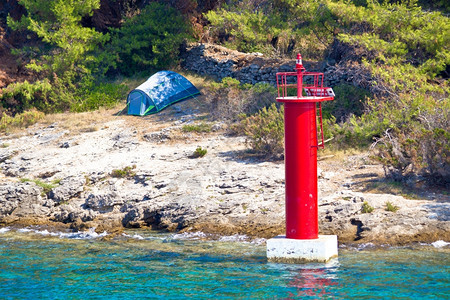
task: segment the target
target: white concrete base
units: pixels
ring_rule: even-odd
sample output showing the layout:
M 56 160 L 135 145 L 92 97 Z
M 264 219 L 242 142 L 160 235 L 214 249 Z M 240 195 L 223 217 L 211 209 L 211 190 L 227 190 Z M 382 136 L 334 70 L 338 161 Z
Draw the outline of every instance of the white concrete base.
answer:
M 318 239 L 301 240 L 295 239 L 288 239 L 284 236 L 280 236 L 267 240 L 267 257 L 269 262 L 294 263 L 317 262 L 325 262 L 338 255 L 338 250 L 337 235 L 319 235 Z

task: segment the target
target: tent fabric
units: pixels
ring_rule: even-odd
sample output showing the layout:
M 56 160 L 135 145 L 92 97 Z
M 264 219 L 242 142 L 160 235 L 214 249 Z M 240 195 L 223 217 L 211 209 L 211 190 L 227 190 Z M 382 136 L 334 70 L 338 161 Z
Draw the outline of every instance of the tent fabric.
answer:
M 130 92 L 127 97 L 128 113 L 130 115 L 137 115 L 142 116 L 159 112 L 171 104 L 194 97 L 200 93 L 196 87 L 188 80 L 180 74 L 170 71 L 160 71 L 151 76 L 148 80 Z

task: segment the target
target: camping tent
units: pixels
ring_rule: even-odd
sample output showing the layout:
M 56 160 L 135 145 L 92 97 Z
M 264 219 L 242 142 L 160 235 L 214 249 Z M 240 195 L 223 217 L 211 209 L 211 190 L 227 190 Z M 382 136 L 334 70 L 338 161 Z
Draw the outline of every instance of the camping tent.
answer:
M 183 76 L 177 73 L 170 71 L 160 71 L 151 76 L 148 80 L 129 93 L 127 98 L 128 114 L 141 116 L 156 113 L 176 102 L 190 98 L 200 94 L 197 88 Z

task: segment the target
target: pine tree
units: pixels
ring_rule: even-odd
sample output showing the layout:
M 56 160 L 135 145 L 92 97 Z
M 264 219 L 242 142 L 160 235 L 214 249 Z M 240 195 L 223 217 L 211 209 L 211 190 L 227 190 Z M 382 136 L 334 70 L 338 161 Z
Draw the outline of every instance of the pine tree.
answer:
M 92 28 L 84 27 L 81 23 L 83 17 L 92 15 L 93 11 L 101 6 L 99 0 L 19 0 L 20 4 L 25 7 L 26 13 L 17 21 L 8 16 L 8 25 L 14 30 L 27 30 L 38 37 L 43 42 L 43 47 L 36 49 L 23 48 L 15 53 L 30 57 L 29 63 L 25 66 L 36 73 L 38 79 L 34 84 L 40 86 L 50 83 L 52 87 L 51 92 L 44 94 L 37 93 L 32 97 L 35 101 L 34 106 L 44 111 L 61 110 L 67 110 L 76 99 L 76 92 L 79 87 L 92 81 L 92 71 L 97 64 L 97 60 L 93 53 L 95 49 L 104 44 L 109 39 L 109 35 L 98 32 Z M 12 91 L 13 97 L 21 97 L 13 94 L 21 89 L 18 85 L 16 90 Z

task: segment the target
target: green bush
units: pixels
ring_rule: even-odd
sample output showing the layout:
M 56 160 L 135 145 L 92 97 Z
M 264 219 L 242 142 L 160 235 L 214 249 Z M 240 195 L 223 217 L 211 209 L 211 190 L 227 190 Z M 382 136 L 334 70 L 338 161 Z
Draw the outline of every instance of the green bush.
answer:
M 419 175 L 424 176 L 434 183 L 447 184 L 450 180 L 450 134 L 449 130 L 450 126 L 450 101 L 438 101 L 435 104 L 432 98 L 427 101 L 417 101 L 416 105 L 406 107 L 404 113 L 409 116 L 409 119 L 395 126 L 389 127 L 376 141 L 374 145 L 376 145 L 374 157 L 384 164 L 387 173 L 396 180 L 401 180 L 404 176 Z
M 367 201 L 364 201 L 361 208 L 361 212 L 364 213 L 369 213 L 373 212 L 374 208 L 372 206 L 371 207 Z
M 323 108 L 323 117 L 327 119 L 333 116 L 338 122 L 342 123 L 347 121 L 352 115 L 359 116 L 363 114 L 367 98 L 370 98 L 371 94 L 366 90 L 362 88 L 352 85 L 345 83 L 341 83 L 333 87 L 336 96 L 333 101 L 327 101 L 322 104 Z
M 187 26 L 182 16 L 174 9 L 166 5 L 156 2 L 152 2 L 145 7 L 140 13 L 126 20 L 120 28 L 112 31 L 111 42 L 107 45 L 105 53 L 101 55 L 106 63 L 106 68 L 110 67 L 114 69 L 118 69 L 121 73 L 128 75 L 133 75 L 144 71 L 147 72 L 151 69 L 164 69 L 177 63 L 179 58 L 179 49 L 182 43 L 187 37 Z
M 279 109 L 274 102 L 268 109 L 265 107 L 255 114 L 244 118 L 241 122 L 240 126 L 240 130 L 247 136 L 247 140 L 253 150 L 257 153 L 268 157 L 277 158 L 283 157 L 284 149 L 284 108 L 282 105 Z
M 354 114 L 344 122 L 336 124 L 332 127 L 329 134 L 333 135 L 337 145 L 366 146 L 372 143 L 376 158 L 384 164 L 387 174 L 398 180 L 403 180 L 407 176 L 415 176 L 420 175 L 429 178 L 430 182 L 445 184 L 449 182 L 449 149 L 450 139 L 448 118 L 450 88 L 448 78 L 448 67 L 450 63 L 449 37 L 450 23 L 448 17 L 436 12 L 421 10 L 416 1 L 394 2 L 385 2 L 369 1 L 356 5 L 342 1 L 328 1 L 328 7 L 346 30 L 336 35 L 339 40 L 358 49 L 358 57 L 363 57 L 359 66 L 370 74 L 370 89 L 373 94 L 367 96 L 361 115 Z
M 264 51 L 264 47 L 268 42 L 268 37 L 266 36 L 273 34 L 274 27 L 271 19 L 266 15 L 260 11 L 253 12 L 246 9 L 242 11 L 236 12 L 228 10 L 232 7 L 227 7 L 227 9 L 220 9 L 216 11 L 210 11 L 205 14 L 206 17 L 211 24 L 211 29 L 214 35 L 226 37 L 228 43 L 225 44 L 241 51 L 246 52 Z
M 20 181 L 23 182 L 33 182 L 38 186 L 42 188 L 42 196 L 46 195 L 54 188 L 58 186 L 59 186 L 60 179 L 55 180 L 50 183 L 44 182 L 43 181 L 39 179 L 35 179 L 21 178 Z
M 397 206 L 393 204 L 388 201 L 388 202 L 385 203 L 386 207 L 385 208 L 386 211 L 394 212 L 397 212 L 400 208 Z
M 197 158 L 204 157 L 207 153 L 207 149 L 201 148 L 203 147 L 198 146 L 194 152 L 191 157 L 193 158 Z
M 134 170 L 136 167 L 136 165 L 132 165 L 134 166 L 127 166 L 121 169 L 113 169 L 111 172 L 111 176 L 117 178 L 125 178 L 134 177 L 136 174 Z
M 29 110 L 31 111 L 26 111 L 20 114 L 17 114 L 13 117 L 6 115 L 3 111 L 3 114 L 0 120 L 0 131 L 7 131 L 12 128 L 25 128 L 34 124 L 44 117 L 44 113 L 34 110 Z
M 31 70 L 50 79 L 56 77 L 62 80 L 68 80 L 69 85 L 74 84 L 78 81 L 91 73 L 92 64 L 99 62 L 94 55 L 94 50 L 105 43 L 109 38 L 109 36 L 82 25 L 82 18 L 88 16 L 92 16 L 94 10 L 100 7 L 100 0 L 74 0 L 70 1 L 50 0 L 46 1 L 36 0 L 21 0 L 20 3 L 26 10 L 19 21 L 16 21 L 8 15 L 8 25 L 14 30 L 27 30 L 37 35 L 42 41 L 44 45 L 44 51 L 40 53 L 36 56 L 30 49 L 25 47 L 19 51 L 21 55 L 29 57 L 30 61 L 26 67 Z
M 91 111 L 98 109 L 102 107 L 110 108 L 125 98 L 128 90 L 127 86 L 123 84 L 107 83 L 103 83 L 96 85 L 92 81 L 90 85 L 85 86 L 81 89 L 78 98 L 80 99 L 70 104 L 70 111 L 75 112 Z
M 326 5 L 327 1 L 305 1 L 291 0 L 261 1 L 246 0 L 242 1 L 229 1 L 221 7 L 215 10 L 207 12 L 204 17 L 211 23 L 208 29 L 209 37 L 233 49 L 245 52 L 261 52 L 278 56 L 291 55 L 300 49 L 305 56 L 316 59 L 321 58 L 327 47 L 333 40 L 335 21 Z
M 11 114 L 19 114 L 32 108 L 36 108 L 42 111 L 49 111 L 51 104 L 49 98 L 52 88 L 49 80 L 45 79 L 43 80 L 39 80 L 33 83 L 27 81 L 10 84 L 4 89 L 0 98 L 2 101 L 1 106 Z
M 60 112 L 70 110 L 78 111 L 86 109 L 92 109 L 110 101 L 104 99 L 118 98 L 103 90 L 111 89 L 111 85 L 103 85 L 97 81 L 93 74 L 103 59 L 96 55 L 97 48 L 102 47 L 109 38 L 109 34 L 104 34 L 82 25 L 82 17 L 91 16 L 94 10 L 100 7 L 100 0 L 79 0 L 67 1 L 51 0 L 47 1 L 31 0 L 23 0 L 19 2 L 26 9 L 26 13 L 18 21 L 8 16 L 8 25 L 14 30 L 21 31 L 25 34 L 33 33 L 40 38 L 40 47 L 31 48 L 25 47 L 14 52 L 27 60 L 26 68 L 32 71 L 38 79 L 32 83 L 26 82 L 13 84 L 7 87 L 1 98 L 3 108 L 7 110 L 12 114 L 20 113 L 33 107 L 44 112 Z M 96 85 L 101 87 L 92 89 Z

